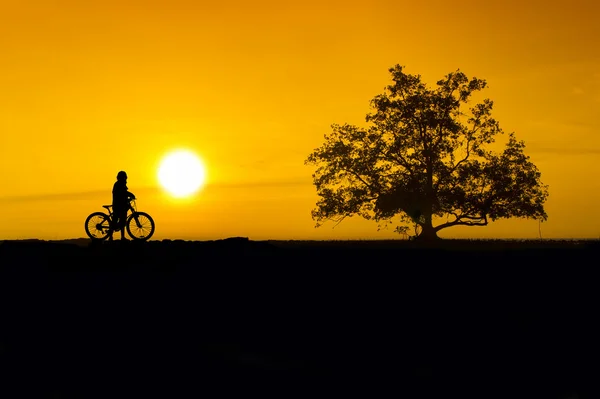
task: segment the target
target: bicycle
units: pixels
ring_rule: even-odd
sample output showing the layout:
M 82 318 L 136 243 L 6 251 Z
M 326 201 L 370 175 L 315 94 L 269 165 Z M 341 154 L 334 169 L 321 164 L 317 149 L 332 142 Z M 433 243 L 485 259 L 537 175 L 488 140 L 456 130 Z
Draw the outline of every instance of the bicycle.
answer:
M 155 230 L 155 222 L 149 214 L 137 210 L 135 199 L 131 199 L 127 217 L 125 224 L 127 232 L 132 239 L 138 241 L 146 241 L 151 238 Z M 106 209 L 108 213 L 100 212 L 94 212 L 87 217 L 85 223 L 85 230 L 90 239 L 99 241 L 106 240 L 114 231 L 112 227 L 113 218 L 112 205 L 101 205 Z

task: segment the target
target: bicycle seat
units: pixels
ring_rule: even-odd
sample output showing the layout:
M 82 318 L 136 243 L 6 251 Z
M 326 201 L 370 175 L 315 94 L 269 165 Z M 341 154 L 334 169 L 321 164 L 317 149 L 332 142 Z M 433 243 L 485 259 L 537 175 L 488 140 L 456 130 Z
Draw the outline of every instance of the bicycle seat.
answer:
M 111 205 L 102 205 L 102 207 L 107 209 L 108 210 L 113 206 Z

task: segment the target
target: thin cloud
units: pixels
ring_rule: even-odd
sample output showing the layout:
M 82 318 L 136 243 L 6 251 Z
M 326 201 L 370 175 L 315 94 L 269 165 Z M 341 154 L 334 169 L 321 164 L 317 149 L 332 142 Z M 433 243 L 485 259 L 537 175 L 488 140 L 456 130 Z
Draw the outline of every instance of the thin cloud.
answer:
M 545 154 L 562 155 L 600 155 L 600 148 L 581 148 L 547 147 L 532 147 L 526 151 L 528 152 Z
M 59 193 L 47 194 L 49 193 L 39 194 L 0 197 L 0 203 L 22 202 L 51 201 L 84 200 L 96 199 L 100 197 L 106 197 L 109 201 L 111 197 L 110 191 L 104 190 Z M 291 178 L 293 179 L 266 181 L 242 182 L 220 182 L 207 184 L 206 189 L 216 189 L 263 188 L 304 186 L 313 184 L 309 178 Z M 161 190 L 157 187 L 143 187 L 132 190 L 138 197 L 141 194 L 145 196 L 155 194 Z
M 89 192 L 68 193 L 46 194 L 34 194 L 30 195 L 10 196 L 0 197 L 0 201 L 5 202 L 15 202 L 38 201 L 52 201 L 75 200 L 79 200 L 91 198 L 94 198 L 100 195 L 106 195 L 106 191 L 87 191 Z
M 312 183 L 310 176 L 307 178 L 292 178 L 284 180 L 279 180 L 244 182 L 227 182 L 207 184 L 207 188 L 244 188 L 279 187 L 302 186 L 311 185 Z
M 50 193 L 28 195 L 10 196 L 0 197 L 0 202 L 17 202 L 40 201 L 54 201 L 77 200 L 82 200 L 93 199 L 104 196 L 110 199 L 111 192 L 106 190 L 95 190 L 91 191 L 71 192 L 48 194 Z M 140 192 L 149 193 L 157 191 L 157 188 L 153 187 L 147 187 L 145 188 L 140 188 L 135 190 L 135 192 Z
M 573 87 L 571 93 L 571 94 L 576 95 L 581 95 L 585 94 L 585 91 L 580 87 Z

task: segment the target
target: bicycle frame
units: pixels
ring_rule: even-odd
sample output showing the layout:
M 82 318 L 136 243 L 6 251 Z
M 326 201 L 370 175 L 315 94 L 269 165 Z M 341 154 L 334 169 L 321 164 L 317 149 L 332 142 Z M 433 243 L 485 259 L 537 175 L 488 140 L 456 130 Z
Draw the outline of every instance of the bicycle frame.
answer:
M 138 228 L 142 226 L 141 225 L 137 216 L 137 208 L 136 204 L 135 199 L 131 199 L 129 203 L 129 207 L 127 211 L 126 218 L 124 224 L 125 226 L 127 222 L 132 216 L 135 221 Z M 107 209 L 109 220 L 109 232 L 114 232 L 112 227 L 113 217 L 114 214 L 112 210 L 113 206 L 111 205 L 102 206 Z

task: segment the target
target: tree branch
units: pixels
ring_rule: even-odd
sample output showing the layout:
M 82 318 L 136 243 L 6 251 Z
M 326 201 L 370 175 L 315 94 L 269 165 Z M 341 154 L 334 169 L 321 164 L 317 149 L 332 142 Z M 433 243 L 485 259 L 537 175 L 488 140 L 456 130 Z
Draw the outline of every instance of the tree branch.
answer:
M 366 186 L 369 190 L 373 191 L 374 189 L 374 187 L 363 179 L 359 174 L 349 169 L 343 168 L 342 171 L 346 172 L 354 176 L 355 177 Z
M 466 149 L 466 156 L 455 164 L 453 168 L 450 170 L 450 174 L 453 174 L 462 163 L 466 162 L 469 158 L 471 153 L 469 144 L 470 144 L 472 137 L 472 135 L 474 135 L 478 128 L 476 128 L 467 136 Z
M 439 225 L 435 227 L 435 230 L 438 231 L 449 227 L 461 225 L 466 226 L 484 226 L 488 225 L 487 217 L 485 214 L 481 216 L 462 215 L 458 215 L 453 212 L 449 213 L 457 218 L 453 221 L 444 223 Z

